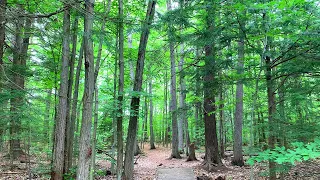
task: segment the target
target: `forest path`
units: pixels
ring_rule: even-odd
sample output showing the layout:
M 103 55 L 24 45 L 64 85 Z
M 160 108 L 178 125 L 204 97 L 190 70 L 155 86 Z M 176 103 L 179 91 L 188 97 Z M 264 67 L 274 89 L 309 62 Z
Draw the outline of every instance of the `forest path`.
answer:
M 157 180 L 194 180 L 195 178 L 194 173 L 192 168 L 165 168 L 161 169 L 158 169 L 157 174 Z

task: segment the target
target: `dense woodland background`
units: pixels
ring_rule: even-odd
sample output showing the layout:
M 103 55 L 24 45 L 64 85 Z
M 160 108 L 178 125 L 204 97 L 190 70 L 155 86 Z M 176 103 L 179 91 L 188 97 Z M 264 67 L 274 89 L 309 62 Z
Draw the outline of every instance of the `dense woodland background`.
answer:
M 112 162 L 111 172 L 123 179 L 133 179 L 134 155 L 141 153 L 140 149 L 147 141 L 152 149 L 162 146 L 173 148 L 170 158 L 181 158 L 181 153 L 193 156 L 194 146 L 205 153 L 205 159 L 202 165 L 209 172 L 223 165 L 222 160 L 226 150 L 233 150 L 232 164 L 239 166 L 263 162 L 269 165 L 268 179 L 282 178 L 288 168 L 299 162 L 320 157 L 319 123 L 320 113 L 320 20 L 319 0 L 234 0 L 230 1 L 210 0 L 158 0 L 98 0 L 74 1 L 0 0 L 0 150 L 4 159 L 10 160 L 8 167 L 13 168 L 17 160 L 30 162 L 30 157 L 36 157 L 38 163 L 51 161 L 40 168 L 29 168 L 29 172 L 52 172 L 46 176 L 56 180 L 73 177 L 80 180 L 93 179 L 96 152 L 108 154 L 108 161 Z M 249 156 L 250 160 L 244 161 L 243 155 Z

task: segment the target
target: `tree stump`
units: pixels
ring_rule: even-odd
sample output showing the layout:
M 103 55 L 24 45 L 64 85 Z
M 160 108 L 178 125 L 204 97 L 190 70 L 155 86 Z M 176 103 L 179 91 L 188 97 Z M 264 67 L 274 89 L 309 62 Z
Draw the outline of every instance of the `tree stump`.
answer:
M 195 154 L 195 144 L 193 143 L 192 142 L 189 146 L 189 152 L 190 150 L 189 155 L 187 161 L 197 161 Z

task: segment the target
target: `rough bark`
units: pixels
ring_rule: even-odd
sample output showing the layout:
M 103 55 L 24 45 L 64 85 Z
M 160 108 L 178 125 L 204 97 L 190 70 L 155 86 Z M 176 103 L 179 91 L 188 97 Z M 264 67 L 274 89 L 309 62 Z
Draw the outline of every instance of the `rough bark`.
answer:
M 79 153 L 79 159 L 78 164 L 77 175 L 76 179 L 78 180 L 89 179 L 89 169 L 90 161 L 92 154 L 91 141 L 90 143 L 91 137 L 92 115 L 92 109 L 94 90 L 94 66 L 93 47 L 92 36 L 93 16 L 94 0 L 85 1 L 85 6 L 86 12 L 84 20 L 84 44 L 85 64 L 84 62 L 85 68 L 85 86 L 83 98 L 83 103 L 82 120 L 80 136 Z
M 214 170 L 214 166 L 223 164 L 219 155 L 218 146 L 218 142 L 216 126 L 216 113 L 215 97 L 217 92 L 215 90 L 215 81 L 216 70 L 215 57 L 216 53 L 215 46 L 214 42 L 205 46 L 205 53 L 204 78 L 203 77 L 204 83 L 203 85 L 204 89 L 204 112 L 205 134 L 205 160 L 203 164 L 209 172 L 210 171 Z M 207 16 L 208 34 L 208 38 L 212 39 L 211 35 L 212 36 L 215 26 L 214 22 L 215 18 L 214 7 L 209 7 L 205 10 L 207 10 Z
M 11 119 L 10 124 L 10 157 L 14 160 L 24 153 L 23 152 L 20 145 L 21 121 L 23 115 L 23 111 L 25 103 L 25 91 L 24 93 L 25 85 L 25 77 L 27 54 L 28 50 L 31 24 L 31 19 L 24 20 L 20 19 L 16 24 L 16 29 L 14 49 L 13 59 L 13 63 L 12 72 L 13 70 L 12 78 L 11 93 L 12 97 L 10 100 L 11 107 L 10 108 Z M 23 26 L 27 31 L 27 33 L 23 33 L 22 30 Z
M 67 173 L 72 166 L 72 150 L 73 146 L 71 140 L 73 140 L 74 132 L 75 131 L 70 131 L 73 129 L 71 129 L 73 125 L 71 119 L 70 112 L 71 114 L 71 107 L 72 93 L 74 74 L 74 66 L 76 54 L 77 42 L 77 38 L 78 20 L 78 16 L 75 17 L 72 27 L 72 34 L 73 32 L 72 39 L 72 49 L 69 64 L 70 71 L 69 72 L 68 87 L 67 100 L 66 129 L 64 156 L 64 173 Z
M 119 20 L 118 28 L 119 32 L 119 55 L 119 71 L 118 92 L 118 103 L 117 110 L 118 108 L 117 119 L 117 170 L 117 178 L 120 179 L 122 174 L 123 166 L 123 124 L 122 126 L 123 120 L 123 110 L 122 105 L 123 107 L 124 86 L 124 50 L 123 52 L 124 46 L 124 37 L 123 30 L 124 32 L 123 25 L 123 2 L 122 0 L 118 0 L 119 8 L 118 6 Z
M 184 136 L 185 144 L 184 143 L 185 151 L 185 152 L 188 157 L 189 151 L 189 146 L 190 142 L 188 126 L 187 112 L 186 97 L 186 90 L 185 73 L 183 67 L 184 69 L 184 46 L 185 45 L 181 44 L 180 53 L 180 60 L 178 64 L 178 67 L 180 75 L 180 82 L 179 80 L 180 88 L 180 99 L 179 97 L 180 103 L 180 116 L 182 120 L 184 132 Z
M 242 136 L 243 116 L 243 82 L 241 78 L 237 83 L 236 88 L 236 102 L 235 111 L 234 132 L 234 157 L 232 161 L 232 165 L 243 166 L 244 164 L 242 150 Z M 238 52 L 238 57 L 237 74 L 241 77 L 242 73 L 243 75 L 244 61 L 244 24 L 241 20 L 239 26 L 239 31 Z
M 150 104 L 149 102 L 150 108 L 150 124 L 149 122 L 150 128 L 150 149 L 156 149 L 155 146 L 154 142 L 155 140 L 153 128 L 153 109 L 152 94 L 152 80 L 150 80 L 149 85 L 149 95 L 151 96 L 150 99 Z
M 4 47 L 5 43 L 5 26 L 6 22 L 5 17 L 6 13 L 7 0 L 4 0 L 0 1 L 0 35 L 0 93 L 2 93 L 3 83 L 3 69 L 4 71 L 3 62 Z M 0 107 L 1 108 L 0 111 L 1 111 L 3 107 L 1 105 Z
M 70 49 L 69 45 L 70 37 L 70 11 L 67 7 L 64 12 L 63 27 L 63 39 L 62 58 L 60 76 L 59 100 L 58 110 L 55 128 L 55 136 L 53 160 L 53 166 L 51 179 L 56 180 L 62 180 L 63 178 L 64 155 L 65 141 L 65 133 L 66 135 L 65 129 L 66 125 L 67 107 L 68 80 L 69 72 L 69 53 Z
M 179 142 L 178 135 L 177 113 L 177 106 L 176 87 L 176 71 L 175 67 L 176 67 L 174 48 L 174 44 L 172 41 L 173 36 L 172 31 L 171 23 L 170 21 L 168 34 L 169 40 L 170 58 L 171 68 L 171 80 L 170 93 L 171 95 L 170 110 L 172 122 L 172 150 L 170 159 L 171 158 L 181 158 L 179 151 L 179 145 L 178 147 Z M 171 5 L 171 0 L 167 0 L 167 11 L 171 11 L 172 10 Z
M 80 115 L 79 117 L 80 108 L 81 104 L 78 103 L 79 91 L 80 73 L 81 73 L 83 58 L 83 52 L 84 40 L 82 40 L 78 61 L 75 77 L 74 88 L 73 94 L 71 116 L 70 120 L 71 124 L 71 130 L 69 131 L 74 132 L 74 131 L 78 132 L 79 127 Z M 74 149 L 78 148 L 78 143 L 77 138 L 78 136 L 74 133 L 73 132 L 73 136 L 70 137 L 70 141 L 69 152 L 72 156 L 73 154 Z
M 132 98 L 130 110 L 131 110 L 128 131 L 126 149 L 124 165 L 124 170 L 123 179 L 128 180 L 133 179 L 133 174 L 134 162 L 133 164 L 134 157 L 132 149 L 134 146 L 136 139 L 137 122 L 139 114 L 140 96 L 133 96 Z M 145 22 L 143 26 L 140 41 L 138 53 L 138 58 L 136 68 L 135 78 L 133 91 L 140 92 L 142 87 L 143 74 L 144 62 L 146 50 L 147 43 L 150 30 L 150 26 L 153 20 L 155 10 L 156 0 L 151 0 L 153 1 L 149 1 L 146 16 Z
M 196 144 L 192 143 L 189 145 L 189 151 L 190 149 L 189 157 L 188 155 L 187 161 L 197 161 L 195 153 L 195 145 Z

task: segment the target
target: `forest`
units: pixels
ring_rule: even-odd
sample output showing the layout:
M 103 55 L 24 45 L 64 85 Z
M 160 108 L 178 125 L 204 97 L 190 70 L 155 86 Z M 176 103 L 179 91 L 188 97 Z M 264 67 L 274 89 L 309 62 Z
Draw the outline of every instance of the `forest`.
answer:
M 172 169 L 176 179 L 186 179 L 180 172 L 187 169 L 190 179 L 208 180 L 267 179 L 320 179 L 320 65 L 320 2 L 316 0 L 117 0 L 61 0 L 57 1 L 43 0 L 0 0 L 0 179 L 34 179 L 71 180 L 116 179 L 121 180 L 144 179 L 170 180 L 172 178 L 160 178 L 164 168 Z

